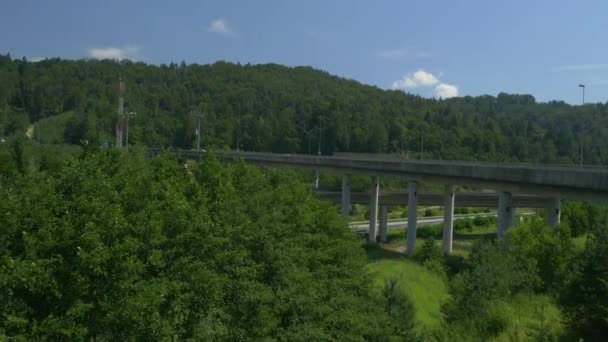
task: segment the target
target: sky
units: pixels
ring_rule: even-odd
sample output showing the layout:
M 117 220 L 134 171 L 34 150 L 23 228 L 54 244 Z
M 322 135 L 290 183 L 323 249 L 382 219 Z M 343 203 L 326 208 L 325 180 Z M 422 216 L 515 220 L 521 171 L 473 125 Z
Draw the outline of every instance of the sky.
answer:
M 176 0 L 170 1 L 144 0 L 0 0 L 0 53 L 30 60 L 57 57 L 70 59 L 91 58 L 127 58 L 154 64 L 180 62 L 206 64 L 220 60 L 244 63 L 276 63 L 290 66 L 307 65 L 384 89 L 395 89 L 428 97 L 472 96 L 504 92 L 534 95 L 538 101 L 560 100 L 575 104 L 582 103 L 582 89 L 578 84 L 585 84 L 585 102 L 608 102 L 608 0 L 505 0 L 501 1 L 485 0 L 402 0 L 282 0 L 235 1 Z

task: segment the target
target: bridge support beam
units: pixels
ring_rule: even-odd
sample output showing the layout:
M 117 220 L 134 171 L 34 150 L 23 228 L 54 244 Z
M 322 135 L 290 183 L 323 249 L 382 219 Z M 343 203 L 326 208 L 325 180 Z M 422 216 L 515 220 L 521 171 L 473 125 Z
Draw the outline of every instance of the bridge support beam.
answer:
M 372 177 L 372 182 L 370 192 L 370 199 L 369 218 L 368 241 L 370 243 L 376 243 L 377 231 L 378 208 L 379 186 L 379 177 L 377 176 Z
M 512 194 L 509 192 L 503 192 L 498 193 L 498 210 L 497 235 L 500 240 L 504 235 L 507 229 L 511 228 L 515 222 L 515 208 L 512 207 Z
M 407 255 L 413 255 L 415 248 L 416 239 L 417 221 L 417 181 L 410 181 L 408 188 L 408 213 L 407 236 Z
M 351 187 L 351 176 L 350 174 L 346 174 L 344 175 L 343 176 L 342 182 L 341 203 L 341 215 L 344 216 L 349 216 L 350 214 Z
M 559 198 L 553 198 L 550 205 L 547 209 L 548 214 L 547 219 L 547 224 L 551 227 L 553 228 L 560 224 L 561 218 L 561 199 Z
M 443 253 L 447 255 L 451 254 L 452 250 L 453 234 L 453 226 L 454 204 L 455 194 L 453 185 L 446 185 L 445 189 L 444 198 L 444 216 L 443 239 Z
M 384 205 L 382 207 L 381 205 L 380 224 L 380 240 L 383 244 L 384 243 L 388 242 L 388 237 L 387 239 L 388 231 L 388 206 Z

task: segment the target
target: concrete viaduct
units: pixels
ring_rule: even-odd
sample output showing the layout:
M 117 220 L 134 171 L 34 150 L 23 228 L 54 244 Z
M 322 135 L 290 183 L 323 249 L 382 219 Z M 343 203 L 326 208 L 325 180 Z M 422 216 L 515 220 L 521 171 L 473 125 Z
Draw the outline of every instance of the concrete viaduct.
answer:
M 236 160 L 241 159 L 249 163 L 261 165 L 308 169 L 314 170 L 317 177 L 320 169 L 343 173 L 342 190 L 340 194 L 341 213 L 348 216 L 352 199 L 350 180 L 353 174 L 372 176 L 372 184 L 369 192 L 370 218 L 368 237 L 370 243 L 376 243 L 378 232 L 378 207 L 384 201 L 389 205 L 391 200 L 401 204 L 404 200 L 395 200 L 400 196 L 406 197 L 408 206 L 407 249 L 408 254 L 412 254 L 415 248 L 417 217 L 417 205 L 422 202 L 426 204 L 443 204 L 444 210 L 443 253 L 451 254 L 453 229 L 453 213 L 455 204 L 473 206 L 463 203 L 472 203 L 476 200 L 487 204 L 488 196 L 493 196 L 494 200 L 493 205 L 498 207 L 498 237 L 502 238 L 506 230 L 515 224 L 514 215 L 516 206 L 543 207 L 548 209 L 548 224 L 553 227 L 560 224 L 561 199 L 581 200 L 608 204 L 608 169 L 601 167 L 579 167 L 540 165 L 424 160 L 405 160 L 388 156 L 348 154 L 327 156 L 225 151 L 217 151 L 213 154 L 220 160 Z M 407 196 L 403 193 L 387 193 L 380 197 L 380 179 L 382 175 L 397 176 L 408 180 Z M 418 190 L 418 182 L 445 183 L 445 188 L 442 194 L 420 194 Z M 455 185 L 467 186 L 495 190 L 496 194 L 489 195 L 479 194 L 455 193 Z M 179 157 L 190 159 L 202 159 L 208 152 L 187 150 L 175 150 L 171 152 Z M 153 155 L 163 152 L 159 149 L 148 149 L 148 153 Z M 386 215 L 386 205 L 382 210 L 382 216 Z M 362 194 L 354 194 L 357 201 Z

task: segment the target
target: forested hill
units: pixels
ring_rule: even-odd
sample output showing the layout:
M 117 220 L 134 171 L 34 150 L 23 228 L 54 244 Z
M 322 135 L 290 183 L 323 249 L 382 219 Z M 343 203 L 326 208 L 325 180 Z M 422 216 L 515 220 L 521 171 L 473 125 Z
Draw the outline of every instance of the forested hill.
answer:
M 190 148 L 194 146 L 197 118 L 190 113 L 194 110 L 204 111 L 202 145 L 223 148 L 237 148 L 253 151 L 316 153 L 320 131 L 322 153 L 329 154 L 339 151 L 368 152 L 409 152 L 410 158 L 419 158 L 422 149 L 424 158 L 538 162 L 549 163 L 580 163 L 582 141 L 584 164 L 606 164 L 608 160 L 608 103 L 571 106 L 562 102 L 537 103 L 531 95 L 509 95 L 466 97 L 441 100 L 426 99 L 399 91 L 389 91 L 341 78 L 307 67 L 292 68 L 278 65 L 243 65 L 220 62 L 210 65 L 185 64 L 155 65 L 125 61 L 69 60 L 49 59 L 35 63 L 0 55 L 0 125 L 6 136 L 46 117 L 62 115 L 66 118 L 61 136 L 68 142 L 112 140 L 117 108 L 118 77 L 122 77 L 126 85 L 125 110 L 138 113 L 130 123 L 130 141 L 136 144 Z

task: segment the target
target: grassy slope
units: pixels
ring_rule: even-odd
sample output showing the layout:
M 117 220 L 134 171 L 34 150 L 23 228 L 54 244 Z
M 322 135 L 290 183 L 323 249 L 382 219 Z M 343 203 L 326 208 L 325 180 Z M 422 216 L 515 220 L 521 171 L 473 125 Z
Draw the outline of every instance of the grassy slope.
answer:
M 367 249 L 369 261 L 368 270 L 374 277 L 374 284 L 379 290 L 383 288 L 385 280 L 391 278 L 396 277 L 399 279 L 403 289 L 412 300 L 415 306 L 415 316 L 423 329 L 431 329 L 439 327 L 440 321 L 440 307 L 448 298 L 448 288 L 440 276 L 430 271 L 424 267 L 412 261 L 405 259 L 398 253 L 390 251 L 384 251 L 379 247 L 373 247 Z
M 563 336 L 565 329 L 562 314 L 551 298 L 545 295 L 537 295 L 524 294 L 515 296 L 514 300 L 504 306 L 503 309 L 509 320 L 509 324 L 506 330 L 494 339 L 496 341 L 523 341 L 532 340 L 533 336 L 541 333 L 544 335 Z
M 368 258 L 368 270 L 373 275 L 375 286 L 380 290 L 384 285 L 385 280 L 396 276 L 415 305 L 415 316 L 422 330 L 427 331 L 446 328 L 441 321 L 441 305 L 449 300 L 449 287 L 441 277 L 424 267 L 406 258 L 400 253 L 377 246 L 365 246 Z M 562 314 L 551 298 L 545 295 L 519 294 L 511 302 L 505 303 L 496 307 L 507 320 L 508 324 L 503 332 L 493 340 L 497 341 L 527 341 L 542 328 L 545 332 L 558 336 L 563 335 L 565 329 Z M 466 327 L 457 325 L 451 328 L 454 334 L 450 337 L 465 340 L 475 340 L 474 336 L 469 336 L 470 332 Z

